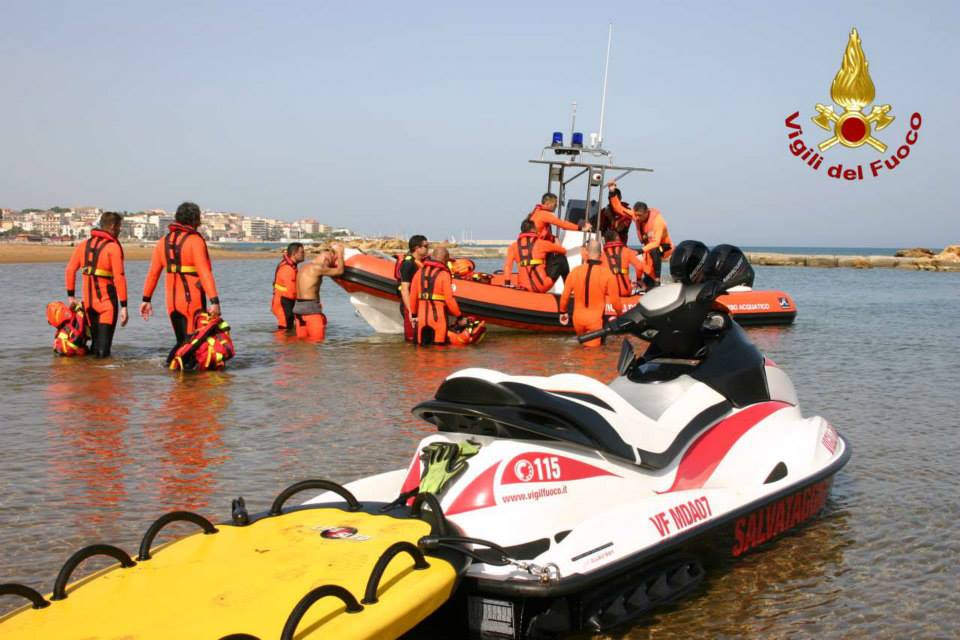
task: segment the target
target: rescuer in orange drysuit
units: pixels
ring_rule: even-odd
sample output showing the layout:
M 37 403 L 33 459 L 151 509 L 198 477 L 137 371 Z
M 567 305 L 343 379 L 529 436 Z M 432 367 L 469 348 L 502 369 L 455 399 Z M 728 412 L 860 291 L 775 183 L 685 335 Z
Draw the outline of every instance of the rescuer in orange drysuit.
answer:
M 411 283 L 416 272 L 421 266 L 429 251 L 429 244 L 427 238 L 422 235 L 413 235 L 408 242 L 409 252 L 401 257 L 397 257 L 394 276 L 398 283 L 398 288 L 401 298 L 400 309 L 403 320 L 405 341 L 415 341 L 415 332 L 412 320 L 413 312 L 416 306 L 410 299 L 410 293 Z
M 333 243 L 330 250 L 325 250 L 300 270 L 297 276 L 296 297 L 294 308 L 297 337 L 318 341 L 325 339 L 326 317 L 322 310 L 320 299 L 320 290 L 323 276 L 337 277 L 344 273 L 344 247 L 338 243 Z
M 206 242 L 197 229 L 201 223 L 201 211 L 195 203 L 185 202 L 178 207 L 175 216 L 175 222 L 169 226 L 167 234 L 156 243 L 145 282 L 140 312 L 145 321 L 153 315 L 151 299 L 162 272 L 166 272 L 165 284 L 166 306 L 178 345 L 182 344 L 194 330 L 194 317 L 197 311 L 206 310 L 210 315 L 220 316 L 220 303 L 213 276 Z
M 122 247 L 117 239 L 122 225 L 122 217 L 116 212 L 106 212 L 101 215 L 98 229 L 92 230 L 90 238 L 77 245 L 65 269 L 65 282 L 69 307 L 73 308 L 76 302 L 75 293 L 75 279 L 77 270 L 81 269 L 83 307 L 91 326 L 91 352 L 98 358 L 109 357 L 117 321 L 124 327 L 128 321 L 127 298 L 127 288 L 124 270 L 124 256 Z
M 617 187 L 615 182 L 610 182 L 608 186 L 610 190 L 610 205 L 618 215 L 629 215 L 636 221 L 637 235 L 642 244 L 645 264 L 644 283 L 647 288 L 660 285 L 660 273 L 662 261 L 669 258 L 672 254 L 673 247 L 665 220 L 657 208 L 648 208 L 644 202 L 635 203 L 632 211 L 621 204 Z
M 573 326 L 578 336 L 602 328 L 607 300 L 609 299 L 615 314 L 620 314 L 622 307 L 617 283 L 612 273 L 602 262 L 600 244 L 595 240 L 591 240 L 587 248 L 586 262 L 576 267 L 565 282 L 564 289 L 559 301 L 560 319 L 561 324 L 565 325 L 570 321 L 567 311 L 570 295 L 574 296 Z M 598 338 L 584 343 L 588 347 L 600 346 L 602 340 Z
M 424 260 L 422 267 L 414 275 L 410 290 L 410 301 L 416 305 L 414 315 L 417 343 L 423 345 L 447 343 L 448 313 L 459 322 L 462 314 L 453 294 L 451 274 L 447 266 L 449 252 L 444 247 L 438 247 L 433 250 L 431 257 Z
M 629 296 L 633 294 L 634 282 L 629 279 L 629 268 L 633 266 L 637 282 L 639 283 L 645 271 L 645 263 L 639 256 L 638 252 L 628 247 L 620 240 L 620 236 L 617 230 L 609 227 L 604 233 L 604 239 L 603 256 L 607 266 L 616 279 L 620 296 Z
M 303 243 L 295 242 L 288 245 L 275 271 L 271 309 L 278 321 L 278 328 L 290 332 L 294 329 L 294 306 L 296 299 L 296 285 L 298 266 L 305 258 Z
M 575 230 L 580 230 L 581 226 L 576 223 L 562 220 L 554 214 L 558 204 L 558 199 L 556 195 L 551 193 L 545 193 L 541 199 L 541 203 L 535 206 L 526 218 L 534 223 L 537 236 L 541 239 L 551 242 L 557 241 L 551 225 L 556 225 L 558 229 Z M 564 255 L 553 254 L 547 257 L 545 268 L 546 273 L 553 282 L 562 277 L 566 278 L 569 273 L 569 264 Z M 591 226 L 588 220 L 583 223 L 582 230 L 589 231 Z
M 530 220 L 524 220 L 521 225 L 521 233 L 515 242 L 510 245 L 505 258 L 503 270 L 506 286 L 513 286 L 512 271 L 514 262 L 518 265 L 517 282 L 519 288 L 537 292 L 547 292 L 553 286 L 554 280 L 547 274 L 546 263 L 550 256 L 559 254 L 565 259 L 566 251 L 560 244 L 546 240 L 540 239 L 535 232 L 535 224 Z

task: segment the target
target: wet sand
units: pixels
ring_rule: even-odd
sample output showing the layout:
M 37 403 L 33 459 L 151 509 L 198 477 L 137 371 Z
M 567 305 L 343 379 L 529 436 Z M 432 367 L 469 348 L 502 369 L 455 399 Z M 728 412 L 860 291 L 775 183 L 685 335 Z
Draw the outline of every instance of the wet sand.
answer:
M 33 243 L 9 242 L 11 243 L 0 243 L 0 264 L 67 262 L 74 248 L 70 245 L 60 245 Z M 275 259 L 279 257 L 279 250 L 253 251 L 240 251 L 223 249 L 210 247 L 210 257 L 216 260 L 233 259 Z M 141 244 L 124 244 L 124 253 L 126 260 L 149 260 L 153 250 L 153 243 L 145 245 Z

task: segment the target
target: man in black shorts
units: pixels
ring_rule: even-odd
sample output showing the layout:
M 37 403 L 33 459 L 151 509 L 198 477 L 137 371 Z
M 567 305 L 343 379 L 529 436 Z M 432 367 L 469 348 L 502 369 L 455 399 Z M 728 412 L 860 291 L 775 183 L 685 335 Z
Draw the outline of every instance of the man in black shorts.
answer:
M 410 299 L 410 284 L 421 263 L 428 253 L 429 245 L 426 237 L 422 235 L 414 235 L 409 240 L 408 244 L 409 252 L 403 256 L 398 256 L 395 269 L 395 277 L 398 282 L 398 289 L 401 297 L 400 310 L 403 321 L 405 339 L 413 342 L 415 333 L 410 311 L 412 307 Z

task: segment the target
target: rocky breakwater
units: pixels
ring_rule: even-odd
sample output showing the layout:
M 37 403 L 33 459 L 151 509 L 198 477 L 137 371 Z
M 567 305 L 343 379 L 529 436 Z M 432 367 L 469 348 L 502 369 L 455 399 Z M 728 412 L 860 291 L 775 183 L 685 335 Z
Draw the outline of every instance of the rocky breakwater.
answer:
M 898 250 L 894 256 L 872 255 L 851 256 L 847 255 L 818 255 L 747 252 L 748 259 L 755 265 L 778 266 L 797 266 L 831 268 L 843 267 L 854 268 L 895 268 L 930 271 L 947 271 L 960 272 L 960 245 L 950 245 L 938 253 L 928 249 L 919 248 Z

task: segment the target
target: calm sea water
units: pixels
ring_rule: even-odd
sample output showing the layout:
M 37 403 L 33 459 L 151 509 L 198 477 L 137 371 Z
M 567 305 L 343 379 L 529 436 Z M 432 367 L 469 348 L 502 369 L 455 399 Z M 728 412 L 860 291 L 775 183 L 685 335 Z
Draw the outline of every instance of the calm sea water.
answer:
M 119 329 L 111 362 L 58 359 L 51 354 L 52 329 L 44 323 L 43 305 L 62 296 L 62 265 L 0 265 L 0 386 L 4 396 L 0 408 L 0 582 L 24 582 L 47 592 L 62 562 L 84 543 L 107 542 L 134 551 L 146 526 L 165 511 L 184 507 L 220 520 L 228 517 L 230 499 L 242 494 L 253 510 L 265 509 L 279 489 L 300 478 L 320 477 L 343 481 L 405 465 L 416 443 L 432 429 L 409 414 L 411 406 L 430 396 L 447 373 L 468 366 L 496 367 L 513 373 L 548 374 L 570 371 L 611 379 L 619 344 L 586 351 L 564 336 L 491 333 L 478 349 L 415 349 L 393 336 L 375 336 L 353 312 L 343 292 L 328 282 L 322 292 L 330 322 L 329 339 L 322 345 L 302 344 L 276 336 L 269 308 L 272 261 L 223 261 L 214 267 L 239 354 L 225 373 L 179 376 L 161 368 L 172 335 L 164 316 Z M 750 329 L 750 336 L 793 377 L 806 414 L 823 414 L 852 442 L 854 457 L 838 477 L 824 516 L 814 524 L 713 573 L 693 597 L 646 620 L 625 634 L 630 638 L 747 637 L 956 637 L 960 631 L 960 537 L 957 532 L 960 443 L 957 402 L 960 391 L 960 275 L 892 270 L 831 270 L 759 267 L 757 285 L 790 291 L 800 307 L 795 326 Z M 138 300 L 147 263 L 128 264 L 133 300 Z

